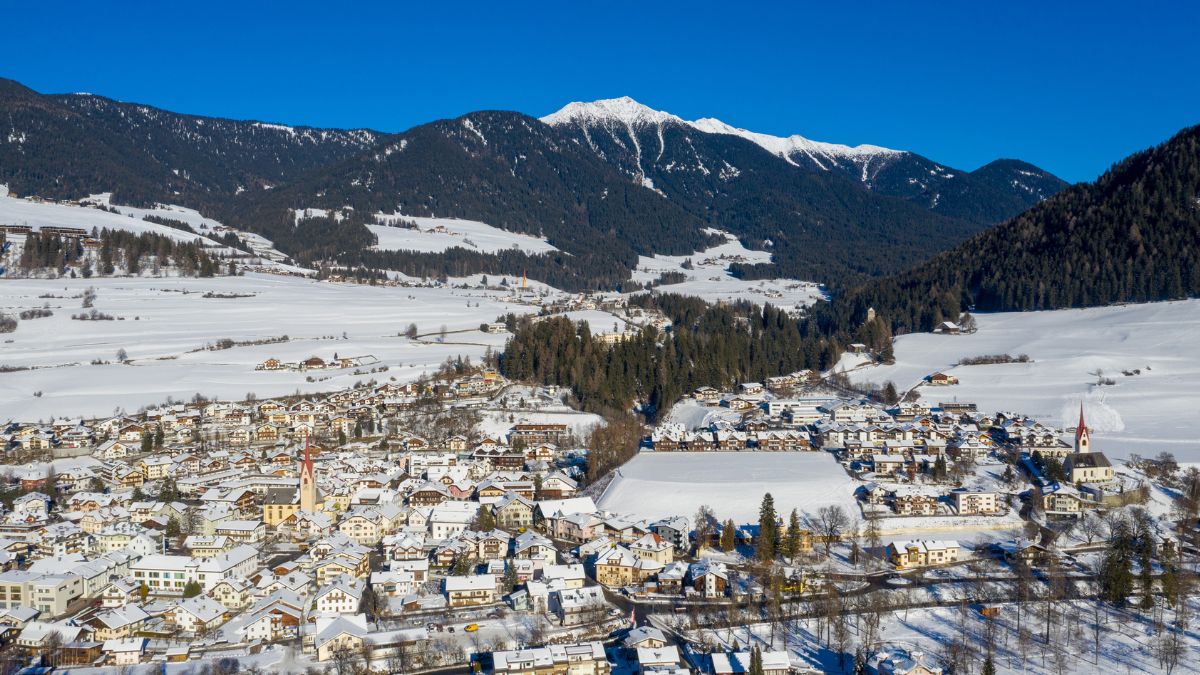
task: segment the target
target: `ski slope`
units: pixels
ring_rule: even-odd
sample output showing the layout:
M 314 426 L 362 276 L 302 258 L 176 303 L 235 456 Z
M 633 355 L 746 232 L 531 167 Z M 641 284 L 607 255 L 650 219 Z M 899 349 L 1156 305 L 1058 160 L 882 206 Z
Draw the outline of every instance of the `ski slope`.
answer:
M 919 383 L 925 376 L 938 371 L 952 373 L 961 383 L 955 386 L 919 388 L 923 401 L 973 401 L 984 411 L 1012 410 L 1058 426 L 1074 426 L 1082 401 L 1098 448 L 1112 458 L 1173 452 L 1180 461 L 1200 462 L 1200 438 L 1193 427 L 1200 397 L 1200 299 L 1071 310 L 977 315 L 978 332 L 968 335 L 911 334 L 895 340 L 896 364 L 848 371 L 853 381 L 894 382 L 902 391 Z M 1031 363 L 966 366 L 954 366 L 963 357 L 1005 353 L 1013 355 L 1028 354 Z M 1116 385 L 1097 386 L 1097 370 Z M 1122 375 L 1138 369 L 1140 374 Z

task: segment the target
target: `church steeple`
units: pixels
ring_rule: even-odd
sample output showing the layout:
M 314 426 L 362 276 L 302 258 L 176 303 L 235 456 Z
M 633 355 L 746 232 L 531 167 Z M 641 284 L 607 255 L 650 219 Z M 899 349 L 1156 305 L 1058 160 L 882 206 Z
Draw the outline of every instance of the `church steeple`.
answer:
M 1085 422 L 1083 406 L 1081 401 L 1079 418 L 1075 432 L 1075 453 L 1086 453 L 1091 452 L 1090 445 L 1090 434 Z
M 309 438 L 306 432 L 305 438 L 304 457 L 300 467 L 299 486 L 300 510 L 312 513 L 316 508 L 316 488 L 315 471 L 310 453 Z

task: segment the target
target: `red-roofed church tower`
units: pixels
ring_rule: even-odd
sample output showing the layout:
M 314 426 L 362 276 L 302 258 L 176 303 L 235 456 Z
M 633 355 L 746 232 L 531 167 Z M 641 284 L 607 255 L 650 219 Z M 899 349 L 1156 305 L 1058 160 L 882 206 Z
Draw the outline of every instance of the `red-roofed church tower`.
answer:
M 1086 425 L 1084 417 L 1083 405 L 1081 402 L 1079 420 L 1076 427 L 1075 438 L 1075 447 L 1074 449 L 1076 453 L 1087 453 L 1091 452 L 1089 431 Z
M 317 493 L 315 471 L 310 452 L 309 441 L 306 433 L 305 442 L 304 457 L 301 463 L 299 480 L 300 484 L 299 490 L 300 494 L 300 510 L 305 512 L 314 513 L 316 509 Z

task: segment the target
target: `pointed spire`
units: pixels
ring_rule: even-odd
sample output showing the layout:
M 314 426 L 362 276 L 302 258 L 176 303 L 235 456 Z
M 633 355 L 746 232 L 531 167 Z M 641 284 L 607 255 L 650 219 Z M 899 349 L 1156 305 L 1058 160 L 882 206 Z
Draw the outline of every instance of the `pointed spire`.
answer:
M 1083 435 L 1087 433 L 1087 429 L 1085 421 L 1083 404 L 1081 401 L 1079 419 L 1076 428 L 1076 440 L 1080 439 Z
M 314 475 L 314 469 L 310 451 L 309 436 L 308 432 L 306 430 L 305 435 L 304 455 L 301 467 L 301 474 L 302 476 L 307 472 L 310 476 Z

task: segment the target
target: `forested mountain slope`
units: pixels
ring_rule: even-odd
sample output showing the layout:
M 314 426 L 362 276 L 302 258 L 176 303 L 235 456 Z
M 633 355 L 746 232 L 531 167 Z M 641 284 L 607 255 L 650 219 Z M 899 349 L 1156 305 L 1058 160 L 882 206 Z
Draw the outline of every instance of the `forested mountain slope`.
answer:
M 863 320 L 871 306 L 898 331 L 929 330 L 943 319 L 952 320 L 969 307 L 981 311 L 1038 310 L 1181 298 L 1200 294 L 1200 127 L 1190 127 L 1164 143 L 1123 160 L 1094 182 L 1070 187 L 1011 220 L 982 233 L 907 272 L 863 285 L 819 311 L 826 328 L 847 329 Z

